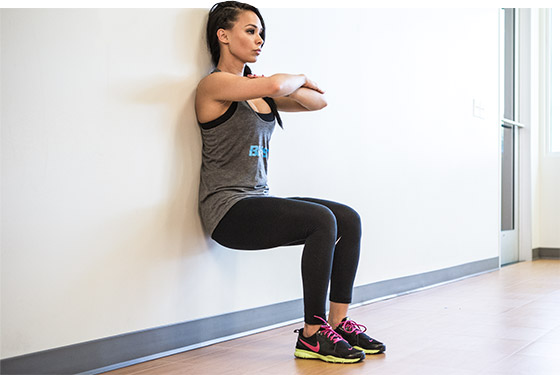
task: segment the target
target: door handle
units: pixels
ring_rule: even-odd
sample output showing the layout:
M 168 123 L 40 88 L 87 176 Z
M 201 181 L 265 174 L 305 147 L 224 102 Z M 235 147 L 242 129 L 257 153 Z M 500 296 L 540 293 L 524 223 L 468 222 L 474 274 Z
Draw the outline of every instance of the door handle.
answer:
M 504 118 L 502 118 L 502 123 L 511 127 L 525 128 L 525 125 L 521 123 L 511 120 Z

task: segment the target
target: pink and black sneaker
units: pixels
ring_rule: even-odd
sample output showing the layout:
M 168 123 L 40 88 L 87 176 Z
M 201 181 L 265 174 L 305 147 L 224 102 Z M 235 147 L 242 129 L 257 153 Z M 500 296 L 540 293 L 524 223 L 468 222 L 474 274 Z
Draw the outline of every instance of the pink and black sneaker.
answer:
M 356 349 L 360 350 L 367 354 L 378 354 L 383 353 L 386 349 L 384 344 L 370 337 L 364 333 L 368 329 L 363 325 L 359 324 L 354 321 L 347 318 L 344 318 L 340 324 L 335 328 L 335 332 L 337 333 Z
M 295 351 L 295 356 L 299 358 L 310 359 L 319 359 L 326 362 L 339 363 L 356 363 L 364 359 L 365 355 L 363 351 L 356 349 L 340 336 L 327 322 L 323 320 L 324 323 L 316 334 L 308 338 L 304 337 L 303 332 L 303 328 L 294 331 L 298 333 L 298 338 Z

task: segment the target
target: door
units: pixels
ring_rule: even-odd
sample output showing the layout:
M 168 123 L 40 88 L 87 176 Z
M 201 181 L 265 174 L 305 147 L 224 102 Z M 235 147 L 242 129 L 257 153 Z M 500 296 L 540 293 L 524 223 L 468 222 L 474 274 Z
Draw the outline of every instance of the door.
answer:
M 518 101 L 518 26 L 516 9 L 502 9 L 503 40 L 502 38 L 503 54 L 503 90 L 502 98 L 503 118 L 501 124 L 501 190 L 502 194 L 501 205 L 501 266 L 519 261 L 519 211 L 518 207 L 519 197 L 519 132 L 523 125 L 517 122 L 519 110 Z

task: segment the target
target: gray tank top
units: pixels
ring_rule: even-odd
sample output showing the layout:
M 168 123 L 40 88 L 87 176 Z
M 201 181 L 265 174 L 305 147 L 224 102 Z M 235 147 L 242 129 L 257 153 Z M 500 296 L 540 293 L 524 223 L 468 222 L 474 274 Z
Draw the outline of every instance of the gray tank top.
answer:
M 261 114 L 254 111 L 246 101 L 232 102 L 228 110 L 217 119 L 207 123 L 200 124 L 202 138 L 202 161 L 200 177 L 199 198 L 199 212 L 206 231 L 211 234 L 224 216 L 235 203 L 247 197 L 268 195 L 269 191 L 267 180 L 267 162 L 269 155 L 269 141 L 275 126 L 275 118 L 273 114 Z

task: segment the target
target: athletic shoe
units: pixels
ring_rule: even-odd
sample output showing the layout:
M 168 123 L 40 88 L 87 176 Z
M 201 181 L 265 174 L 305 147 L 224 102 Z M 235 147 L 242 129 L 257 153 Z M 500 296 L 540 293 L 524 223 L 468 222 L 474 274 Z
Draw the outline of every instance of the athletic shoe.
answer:
M 299 358 L 310 359 L 319 359 L 326 362 L 339 363 L 356 363 L 364 359 L 365 355 L 363 351 L 354 348 L 329 326 L 323 319 L 324 323 L 316 334 L 308 338 L 303 336 L 303 328 L 293 331 L 298 333 L 298 338 L 295 351 L 295 356 Z
M 358 324 L 354 321 L 349 319 L 346 316 L 342 321 L 335 329 L 336 334 L 337 333 L 356 349 L 360 350 L 367 354 L 378 354 L 383 353 L 386 349 L 384 344 L 370 337 L 364 333 L 367 329 L 364 325 Z

